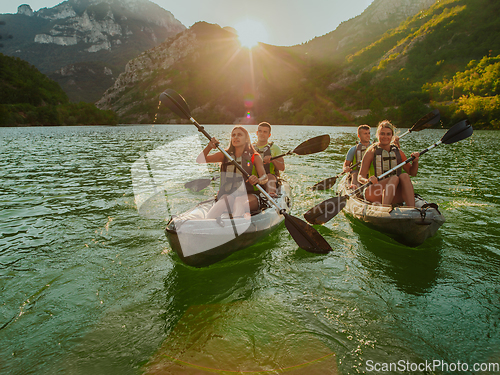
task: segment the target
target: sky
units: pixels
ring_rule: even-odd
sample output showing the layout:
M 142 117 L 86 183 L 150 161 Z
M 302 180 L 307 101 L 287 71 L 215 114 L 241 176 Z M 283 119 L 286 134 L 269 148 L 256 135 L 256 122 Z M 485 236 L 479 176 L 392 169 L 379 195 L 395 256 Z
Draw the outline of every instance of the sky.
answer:
M 234 27 L 242 33 L 241 27 L 250 27 L 251 31 L 248 37 L 269 44 L 281 46 L 288 46 L 304 43 L 316 37 L 321 36 L 335 30 L 340 23 L 348 20 L 362 13 L 370 4 L 374 0 L 151 0 L 173 14 L 175 18 L 188 27 L 199 21 L 204 21 L 217 24 L 223 27 L 228 26 Z M 29 4 L 34 12 L 45 7 L 50 8 L 62 2 L 61 0 L 34 0 L 16 3 L 11 1 L 0 1 L 0 13 L 17 13 L 17 7 L 22 4 Z

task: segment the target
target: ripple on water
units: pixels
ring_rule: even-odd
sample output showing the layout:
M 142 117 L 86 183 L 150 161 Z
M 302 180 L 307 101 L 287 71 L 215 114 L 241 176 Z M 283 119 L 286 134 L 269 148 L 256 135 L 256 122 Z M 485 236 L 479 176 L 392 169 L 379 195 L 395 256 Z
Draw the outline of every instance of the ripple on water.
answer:
M 177 166 L 175 183 L 169 183 L 167 196 L 172 209 L 182 210 L 212 195 L 217 185 L 195 195 L 181 187 L 185 181 L 218 174 L 216 165 L 200 170 L 185 162 L 207 142 L 192 126 L 79 127 L 71 128 L 3 129 L 1 136 L 0 158 L 7 167 L 0 170 L 0 288 L 2 295 L 0 311 L 2 371 L 14 373 L 28 369 L 33 373 L 80 372 L 134 373 L 168 367 L 197 371 L 196 365 L 236 371 L 271 370 L 282 366 L 292 373 L 298 364 L 307 362 L 306 371 L 352 373 L 364 372 L 366 359 L 385 363 L 403 359 L 413 362 L 432 360 L 482 362 L 495 357 L 499 345 L 498 306 L 500 295 L 498 284 L 500 221 L 497 214 L 500 176 L 494 153 L 484 153 L 484 149 L 496 149 L 496 133 L 476 131 L 469 142 L 441 146 L 421 158 L 419 175 L 414 179 L 417 192 L 439 204 L 447 220 L 436 236 L 416 249 L 410 249 L 340 213 L 325 225 L 315 227 L 334 249 L 329 255 L 316 255 L 299 249 L 284 226 L 267 239 L 209 268 L 200 270 L 187 267 L 172 253 L 163 233 L 165 221 L 140 218 L 135 208 L 131 174 L 134 162 L 148 153 L 176 141 L 182 149 L 182 167 Z M 313 193 L 309 188 L 317 182 L 340 173 L 346 151 L 356 141 L 355 128 L 275 126 L 272 135 L 283 151 L 292 150 L 305 139 L 328 133 L 332 141 L 326 152 L 305 156 L 289 155 L 284 175 L 294 189 L 293 215 L 300 217 L 310 208 L 333 194 L 333 190 Z M 426 148 L 444 134 L 444 130 L 426 130 L 406 137 L 402 146 L 405 153 Z M 208 126 L 209 133 L 227 142 L 230 126 Z M 176 168 L 167 165 L 160 175 L 167 178 Z M 254 139 L 256 127 L 248 127 Z

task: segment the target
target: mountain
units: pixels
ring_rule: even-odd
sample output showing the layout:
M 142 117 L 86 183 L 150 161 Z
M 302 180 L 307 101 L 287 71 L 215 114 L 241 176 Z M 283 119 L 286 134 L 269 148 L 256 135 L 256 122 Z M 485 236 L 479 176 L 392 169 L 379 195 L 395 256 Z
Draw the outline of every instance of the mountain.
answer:
M 99 108 L 116 110 L 124 122 L 153 122 L 157 111 L 160 116 L 159 121 L 170 121 L 171 114 L 163 108 L 158 108 L 158 94 L 168 87 L 174 87 L 181 91 L 195 107 L 194 113 L 198 113 L 205 122 L 218 123 L 231 123 L 237 118 L 245 116 L 247 112 L 264 114 L 271 108 L 275 108 L 287 100 L 289 93 L 297 90 L 308 71 L 307 61 L 298 59 L 296 54 L 290 53 L 290 49 L 261 44 L 259 48 L 251 51 L 241 47 L 234 30 L 203 22 L 198 22 L 189 29 L 166 41 L 159 46 L 145 52 L 129 62 L 125 69 L 115 83 L 96 104 Z
M 206 123 L 232 123 L 250 112 L 253 122 L 266 121 L 277 124 L 308 124 L 327 125 L 365 122 L 374 125 L 383 118 L 389 118 L 398 126 L 407 126 L 429 111 L 429 106 L 440 108 L 445 126 L 468 116 L 474 118 L 480 127 L 500 126 L 500 101 L 494 84 L 500 51 L 500 2 L 493 0 L 448 0 L 413 2 L 402 0 L 375 0 L 362 15 L 346 22 L 333 32 L 303 45 L 292 47 L 278 47 L 262 44 L 250 51 L 241 47 L 233 31 L 205 23 L 199 23 L 130 61 L 125 70 L 97 104 L 100 108 L 116 110 L 123 122 L 169 122 L 177 117 L 158 105 L 158 96 L 165 88 L 173 88 L 187 98 L 198 121 Z M 459 97 L 447 94 L 457 80 L 464 81 L 466 76 L 472 85 L 461 84 Z M 370 108 L 371 112 L 367 117 L 356 117 L 358 110 Z M 475 83 L 485 86 L 482 91 L 469 88 Z M 404 20 L 392 27 L 400 19 Z
M 166 39 L 186 29 L 170 12 L 147 0 L 67 0 L 52 8 L 44 8 L 34 13 L 28 4 L 19 6 L 17 14 L 0 14 L 3 53 L 27 61 L 61 85 L 73 102 L 81 100 L 91 102 L 100 98 L 105 90 L 112 85 L 128 61 L 144 51 L 158 45 Z

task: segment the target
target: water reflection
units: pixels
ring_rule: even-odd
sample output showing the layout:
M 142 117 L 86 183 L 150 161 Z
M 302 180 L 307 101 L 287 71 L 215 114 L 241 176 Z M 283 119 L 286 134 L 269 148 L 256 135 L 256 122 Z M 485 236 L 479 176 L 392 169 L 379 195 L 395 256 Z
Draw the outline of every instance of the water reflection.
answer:
M 441 241 L 438 237 L 429 239 L 417 249 L 410 248 L 400 244 L 384 234 L 369 228 L 355 219 L 350 219 L 353 230 L 359 234 L 359 239 L 361 243 L 359 259 L 367 269 L 371 269 L 375 273 L 380 272 L 382 277 L 386 280 L 395 284 L 398 289 L 403 292 L 414 295 L 422 295 L 431 292 L 436 283 L 441 259 L 439 251 Z
M 155 294 L 158 299 L 162 295 L 166 302 L 163 317 L 166 322 L 166 339 L 143 368 L 145 373 L 200 374 L 224 371 L 279 371 L 286 368 L 287 373 L 300 374 L 307 368 L 308 373 L 316 371 L 323 374 L 337 374 L 335 353 L 323 343 L 316 333 L 307 330 L 294 316 L 281 301 L 279 296 L 272 293 L 261 293 L 262 281 L 268 271 L 266 259 L 270 256 L 269 243 L 265 246 L 254 246 L 245 257 L 229 257 L 224 268 L 216 265 L 202 269 L 196 269 L 177 263 L 165 281 L 165 289 Z M 268 252 L 262 257 L 264 251 Z

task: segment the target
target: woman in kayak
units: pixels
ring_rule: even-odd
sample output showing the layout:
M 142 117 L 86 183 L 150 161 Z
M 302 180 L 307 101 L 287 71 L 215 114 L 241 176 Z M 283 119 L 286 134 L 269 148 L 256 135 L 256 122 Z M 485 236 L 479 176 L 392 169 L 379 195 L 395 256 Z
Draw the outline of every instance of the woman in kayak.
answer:
M 248 131 L 241 126 L 237 126 L 232 129 L 231 135 L 230 144 L 226 151 L 235 161 L 237 161 L 250 176 L 245 182 L 241 172 L 227 160 L 223 153 L 219 152 L 209 155 L 210 151 L 217 148 L 218 141 L 214 136 L 196 159 L 197 163 L 221 163 L 221 179 L 220 188 L 217 197 L 217 201 L 207 214 L 207 218 L 218 218 L 225 212 L 229 211 L 231 215 L 235 217 L 248 215 L 259 207 L 258 192 L 254 185 L 259 184 L 263 185 L 267 183 L 268 179 L 266 174 L 261 156 L 256 151 L 252 145 Z
M 414 191 L 410 176 L 416 176 L 418 169 L 419 152 L 410 154 L 416 158 L 410 163 L 408 163 L 378 182 L 377 177 L 388 171 L 407 159 L 406 155 L 393 143 L 394 135 L 394 127 L 389 121 L 385 120 L 379 123 L 376 134 L 379 141 L 370 146 L 366 151 L 363 158 L 358 177 L 358 182 L 363 185 L 371 181 L 372 185 L 365 189 L 364 194 L 366 200 L 387 205 L 396 204 L 405 202 L 408 207 L 415 207 Z

